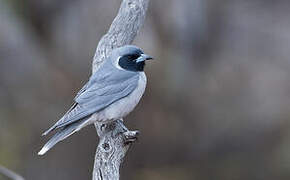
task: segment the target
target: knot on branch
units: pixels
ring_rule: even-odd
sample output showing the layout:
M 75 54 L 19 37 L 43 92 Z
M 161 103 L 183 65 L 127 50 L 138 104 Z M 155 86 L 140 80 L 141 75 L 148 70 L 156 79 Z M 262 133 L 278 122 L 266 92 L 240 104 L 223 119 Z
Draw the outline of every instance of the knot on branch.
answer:
M 128 1 L 124 4 L 127 5 L 126 9 L 128 10 L 132 10 L 136 12 L 137 9 L 139 11 L 144 9 L 146 10 L 144 6 L 144 4 L 140 3 L 139 0 L 126 0 L 124 1 Z
M 124 125 L 122 120 L 116 120 L 118 121 L 113 121 L 107 122 L 101 123 L 103 122 L 96 123 L 96 126 L 97 132 L 100 138 L 99 143 L 99 145 L 97 149 L 103 157 L 111 157 L 109 158 L 110 160 L 115 157 L 118 161 L 122 160 L 131 144 L 136 141 L 139 134 L 139 131 L 129 131 Z M 107 160 L 108 160 L 108 158 L 103 158 Z
M 118 121 L 103 122 L 105 123 L 99 122 L 101 123 L 96 123 L 96 127 L 98 135 L 100 138 L 100 140 L 110 138 L 114 139 L 114 141 L 118 141 L 119 139 L 117 138 L 122 138 L 119 140 L 123 140 L 124 141 L 124 145 L 128 144 L 128 142 L 132 142 L 136 141 L 139 134 L 139 131 L 129 131 L 125 126 L 123 123 L 123 120 L 116 120 Z
M 136 141 L 138 139 L 139 131 L 126 131 L 125 133 L 124 131 L 124 135 L 123 133 L 125 140 L 125 144 L 129 144 Z
M 136 8 L 136 4 L 132 1 L 128 1 L 128 4 L 129 8 Z

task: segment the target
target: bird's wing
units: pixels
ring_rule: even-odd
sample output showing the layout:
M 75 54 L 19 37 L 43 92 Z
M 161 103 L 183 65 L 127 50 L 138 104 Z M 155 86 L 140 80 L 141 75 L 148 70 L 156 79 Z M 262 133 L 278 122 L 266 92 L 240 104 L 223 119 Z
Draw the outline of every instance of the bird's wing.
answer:
M 87 82 L 78 92 L 74 99 L 75 99 L 84 92 L 85 92 L 85 91 L 88 87 L 89 86 L 89 82 Z
M 105 108 L 111 104 L 125 97 L 135 90 L 138 85 L 139 75 L 135 73 L 119 70 L 118 71 L 114 70 L 114 71 L 107 73 L 103 74 L 99 74 L 92 76 L 87 84 L 80 91 L 74 99 L 75 103 L 71 109 L 51 128 L 47 131 L 44 135 L 57 128 L 63 127 L 67 125 L 77 121 L 90 115 Z

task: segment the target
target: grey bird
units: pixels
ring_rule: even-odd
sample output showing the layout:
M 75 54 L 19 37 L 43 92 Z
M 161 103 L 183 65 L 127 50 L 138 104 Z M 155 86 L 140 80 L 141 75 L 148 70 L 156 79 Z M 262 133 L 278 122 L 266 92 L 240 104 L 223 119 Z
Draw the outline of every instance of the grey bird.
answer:
M 92 124 L 97 121 L 103 122 L 121 119 L 131 112 L 139 102 L 145 90 L 146 84 L 146 76 L 144 72 L 145 61 L 153 59 L 151 56 L 144 54 L 140 48 L 132 45 L 128 45 L 114 49 L 111 54 L 100 67 L 89 79 L 89 80 L 77 94 L 74 99 L 74 103 L 61 119 L 55 123 L 52 127 L 42 134 L 46 135 L 54 130 L 58 130 L 39 152 L 38 155 L 43 155 L 56 144 L 86 126 Z

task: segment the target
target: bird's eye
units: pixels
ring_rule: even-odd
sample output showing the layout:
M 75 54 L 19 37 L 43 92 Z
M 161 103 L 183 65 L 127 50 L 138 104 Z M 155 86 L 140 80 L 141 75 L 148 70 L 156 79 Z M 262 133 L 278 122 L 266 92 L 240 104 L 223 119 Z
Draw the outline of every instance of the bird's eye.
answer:
M 128 55 L 127 57 L 128 59 L 134 61 L 132 60 L 136 60 L 139 56 L 140 55 Z

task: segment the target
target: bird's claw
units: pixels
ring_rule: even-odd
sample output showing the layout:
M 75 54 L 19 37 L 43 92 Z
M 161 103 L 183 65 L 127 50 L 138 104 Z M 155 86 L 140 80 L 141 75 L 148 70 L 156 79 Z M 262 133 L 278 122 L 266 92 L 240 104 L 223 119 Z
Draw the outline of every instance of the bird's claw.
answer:
M 129 144 L 134 142 L 138 139 L 139 131 L 126 131 L 125 133 L 124 131 L 125 143 L 125 144 Z

